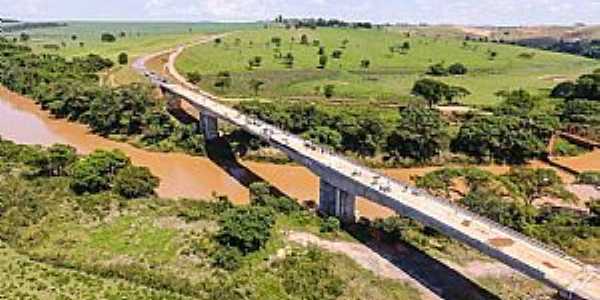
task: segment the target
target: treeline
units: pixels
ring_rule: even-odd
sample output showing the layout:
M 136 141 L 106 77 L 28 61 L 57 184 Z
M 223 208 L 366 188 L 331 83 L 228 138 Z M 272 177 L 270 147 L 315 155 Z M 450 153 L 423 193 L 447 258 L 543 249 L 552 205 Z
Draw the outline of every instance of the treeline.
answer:
M 196 133 L 196 125 L 182 125 L 171 117 L 160 102 L 153 97 L 151 88 L 145 85 L 133 84 L 114 88 L 100 85 L 98 73 L 107 70 L 115 64 L 111 61 L 96 55 L 90 55 L 69 60 L 56 55 L 45 54 L 39 55 L 32 53 L 31 49 L 0 38 L 0 67 L 3 71 L 0 75 L 0 83 L 12 91 L 32 97 L 43 109 L 49 110 L 54 116 L 80 122 L 88 125 L 93 132 L 103 136 L 116 135 L 123 135 L 136 138 L 141 145 L 162 150 L 181 150 L 194 154 L 204 154 L 204 144 L 203 137 Z
M 291 27 L 292 26 L 296 28 L 308 28 L 315 29 L 319 27 L 347 28 L 359 28 L 370 29 L 376 26 L 369 22 L 348 22 L 341 20 L 335 19 L 313 18 L 299 19 L 287 18 L 283 18 L 283 16 L 279 16 L 275 19 L 275 23 L 284 24 Z
M 541 111 L 539 99 L 522 90 L 500 93 L 505 100 L 502 105 L 495 110 L 493 115 L 476 115 L 468 117 L 461 125 L 457 134 L 451 134 L 450 124 L 439 112 L 416 105 L 403 109 L 396 115 L 384 117 L 380 110 L 370 108 L 348 109 L 337 108 L 333 109 L 321 105 L 305 104 L 243 102 L 236 107 L 246 113 L 296 134 L 301 135 L 318 143 L 329 146 L 338 151 L 351 153 L 364 158 L 371 158 L 381 155 L 389 162 L 397 164 L 429 162 L 450 151 L 465 154 L 479 161 L 493 161 L 515 163 L 522 163 L 530 159 L 543 157 L 546 153 L 546 147 L 554 131 L 559 125 L 558 118 Z
M 566 123 L 580 124 L 584 126 L 590 126 L 596 128 L 600 127 L 600 68 L 593 73 L 580 76 L 575 82 L 569 81 L 558 84 L 551 92 L 551 97 L 555 98 L 564 99 L 565 101 L 559 105 L 559 111 L 561 120 Z
M 27 30 L 34 29 L 44 28 L 61 27 L 65 27 L 69 25 L 67 23 L 55 22 L 25 22 L 21 23 L 17 21 L 4 26 L 0 26 L 1 31 L 8 32 L 14 32 Z

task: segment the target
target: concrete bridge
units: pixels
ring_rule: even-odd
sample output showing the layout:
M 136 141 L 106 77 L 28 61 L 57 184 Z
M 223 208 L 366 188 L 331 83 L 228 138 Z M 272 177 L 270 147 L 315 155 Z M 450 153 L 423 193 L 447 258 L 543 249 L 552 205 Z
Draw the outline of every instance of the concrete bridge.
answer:
M 218 122 L 225 121 L 240 127 L 285 153 L 293 160 L 309 169 L 320 178 L 320 190 L 319 209 L 322 213 L 338 217 L 344 222 L 354 222 L 356 217 L 355 207 L 356 197 L 360 196 L 390 209 L 403 216 L 409 217 L 467 244 L 515 269 L 556 289 L 566 299 L 600 300 L 600 273 L 595 267 L 582 263 L 560 251 L 459 207 L 444 199 L 436 198 L 423 191 L 394 180 L 362 166 L 326 149 L 238 111 L 220 103 L 216 97 L 188 86 L 168 83 L 159 76 L 147 72 L 148 77 L 161 89 L 167 100 L 170 107 L 175 108 L 185 101 L 201 112 L 199 117 L 201 129 L 207 140 L 219 137 Z

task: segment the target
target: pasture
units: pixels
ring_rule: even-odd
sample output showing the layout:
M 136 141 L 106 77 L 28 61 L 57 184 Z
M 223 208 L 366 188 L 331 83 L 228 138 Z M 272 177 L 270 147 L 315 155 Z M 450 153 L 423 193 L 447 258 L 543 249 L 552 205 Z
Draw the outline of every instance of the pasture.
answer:
M 409 34 L 396 28 L 367 30 L 347 29 L 296 29 L 271 28 L 232 33 L 220 42 L 196 46 L 186 50 L 177 62 L 177 67 L 182 73 L 197 72 L 203 75 L 199 85 L 218 94 L 230 97 L 252 97 L 255 93 L 250 83 L 252 79 L 264 82 L 258 93 L 260 97 L 305 99 L 323 98 L 324 86 L 334 85 L 334 98 L 341 100 L 372 100 L 402 103 L 411 100 L 410 91 L 415 81 L 425 76 L 426 69 L 433 64 L 442 63 L 448 66 L 454 63 L 463 63 L 469 70 L 468 75 L 438 77 L 442 82 L 467 88 L 472 94 L 461 101 L 465 104 L 482 106 L 498 104 L 499 99 L 494 95 L 498 90 L 524 88 L 543 95 L 560 80 L 572 79 L 597 67 L 600 63 L 589 59 L 514 46 L 489 43 L 469 42 L 453 37 L 429 37 L 414 33 Z M 229 88 L 215 87 L 216 73 L 230 71 L 232 78 Z M 328 59 L 325 69 L 319 69 L 319 47 L 324 47 Z M 260 66 L 249 67 L 249 59 L 261 57 Z M 285 57 L 289 52 L 293 57 L 293 65 L 285 64 Z M 334 50 L 342 51 L 338 60 L 332 56 Z M 399 50 L 406 41 L 411 47 L 407 50 Z M 370 60 L 368 68 L 360 64 L 364 60 Z M 301 44 L 303 34 L 307 36 L 307 43 Z M 279 38 L 281 42 L 278 47 L 274 41 Z

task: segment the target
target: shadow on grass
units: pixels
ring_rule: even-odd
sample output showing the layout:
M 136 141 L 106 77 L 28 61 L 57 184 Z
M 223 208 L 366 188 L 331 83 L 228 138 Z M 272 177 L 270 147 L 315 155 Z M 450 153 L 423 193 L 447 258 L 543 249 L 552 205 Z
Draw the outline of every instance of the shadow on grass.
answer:
M 393 245 L 382 242 L 375 238 L 374 229 L 366 224 L 353 224 L 345 227 L 344 229 L 355 238 L 378 254 L 403 271 L 442 299 L 453 300 L 500 300 L 500 298 L 463 275 L 408 243 L 403 242 L 399 242 Z

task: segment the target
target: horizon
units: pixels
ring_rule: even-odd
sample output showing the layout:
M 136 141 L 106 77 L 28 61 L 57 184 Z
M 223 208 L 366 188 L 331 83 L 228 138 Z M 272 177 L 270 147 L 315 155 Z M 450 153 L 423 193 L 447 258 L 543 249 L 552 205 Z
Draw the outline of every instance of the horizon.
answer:
M 1 5 L 6 18 L 32 22 L 45 21 L 57 21 L 124 22 L 152 22 L 185 23 L 211 22 L 226 23 L 242 23 L 268 21 L 273 19 L 280 14 L 287 18 L 314 18 L 337 19 L 353 22 L 369 22 L 379 24 L 412 24 L 482 26 L 572 26 L 578 23 L 598 25 L 599 21 L 597 17 L 600 13 L 600 0 L 583 1 L 579 0 L 562 1 L 558 0 L 532 0 L 525 3 L 515 0 L 494 1 L 488 0 L 462 0 L 451 3 L 441 0 L 409 0 L 392 3 L 382 0 L 363 1 L 349 0 L 342 4 L 329 0 L 308 0 L 301 3 L 282 0 L 234 0 L 223 3 L 219 0 L 134 0 L 125 2 L 114 0 L 94 0 L 83 3 L 75 0 L 52 1 L 48 0 L 0 0 Z M 523 15 L 523 11 L 530 12 Z

